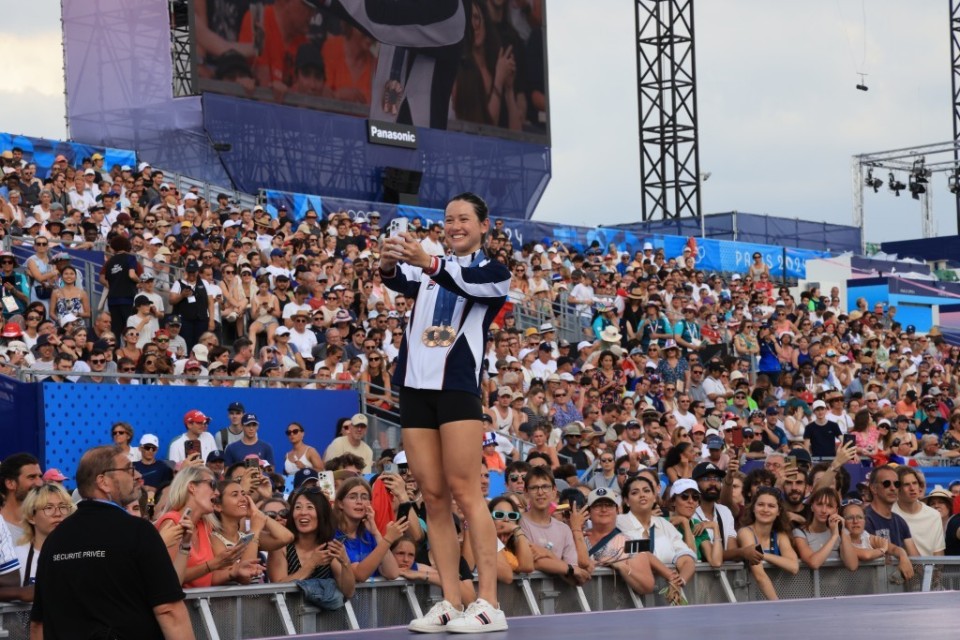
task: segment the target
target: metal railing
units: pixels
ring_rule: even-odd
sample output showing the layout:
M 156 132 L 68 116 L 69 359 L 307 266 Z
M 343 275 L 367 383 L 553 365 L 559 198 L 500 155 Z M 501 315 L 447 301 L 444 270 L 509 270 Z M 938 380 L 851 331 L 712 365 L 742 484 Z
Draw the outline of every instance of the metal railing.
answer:
M 171 183 L 182 193 L 195 187 L 197 188 L 197 194 L 208 202 L 215 205 L 218 194 L 223 193 L 229 195 L 232 205 L 247 209 L 251 209 L 259 203 L 258 197 L 235 189 L 231 187 L 226 187 L 189 177 L 163 168 L 158 168 L 163 172 L 164 182 Z
M 305 603 L 298 588 L 290 583 L 186 590 L 187 603 L 196 638 L 209 640 L 233 638 L 239 639 L 376 628 L 404 625 L 443 598 L 438 587 L 404 581 L 375 580 L 358 584 L 355 594 L 339 611 L 323 612 Z M 931 557 L 914 559 L 915 577 L 904 583 L 895 567 L 881 562 L 864 563 L 853 573 L 834 560 L 814 571 L 803 566 L 795 576 L 771 567 L 766 568 L 780 599 L 831 597 L 857 595 L 960 590 L 960 558 Z M 590 582 L 575 588 L 559 578 L 539 573 L 518 576 L 512 583 L 498 586 L 500 605 L 508 617 L 632 609 L 668 606 L 660 591 L 667 583 L 659 579 L 651 594 L 639 595 L 630 590 L 624 580 L 608 569 L 597 569 Z M 690 604 L 727 604 L 764 600 L 748 571 L 740 564 L 728 563 L 717 569 L 701 563 L 684 590 Z M 0 637 L 28 639 L 29 604 L 0 604 Z

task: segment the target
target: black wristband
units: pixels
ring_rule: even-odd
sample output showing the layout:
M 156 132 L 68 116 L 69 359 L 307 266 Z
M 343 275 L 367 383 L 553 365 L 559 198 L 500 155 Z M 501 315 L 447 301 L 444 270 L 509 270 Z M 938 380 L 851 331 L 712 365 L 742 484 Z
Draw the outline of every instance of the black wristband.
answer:
M 572 564 L 568 564 L 568 568 L 566 573 L 566 577 L 573 577 L 574 575 L 574 568 Z

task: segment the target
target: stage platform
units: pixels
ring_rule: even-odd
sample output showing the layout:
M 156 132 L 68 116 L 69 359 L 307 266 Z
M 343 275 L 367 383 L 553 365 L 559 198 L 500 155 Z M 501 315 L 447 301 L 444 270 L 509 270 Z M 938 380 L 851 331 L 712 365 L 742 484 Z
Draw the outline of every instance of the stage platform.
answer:
M 701 638 L 711 640 L 726 638 L 774 638 L 778 640 L 834 640 L 876 640 L 912 638 L 927 640 L 954 640 L 960 636 L 960 592 L 938 592 L 859 596 L 734 604 L 708 605 L 511 618 L 509 631 L 485 634 L 490 640 L 526 640 L 542 638 L 552 640 L 675 640 L 682 638 Z M 305 640 L 336 638 L 340 640 L 361 639 L 396 640 L 427 636 L 408 632 L 404 627 L 295 636 Z M 448 638 L 467 637 L 459 634 L 445 634 Z

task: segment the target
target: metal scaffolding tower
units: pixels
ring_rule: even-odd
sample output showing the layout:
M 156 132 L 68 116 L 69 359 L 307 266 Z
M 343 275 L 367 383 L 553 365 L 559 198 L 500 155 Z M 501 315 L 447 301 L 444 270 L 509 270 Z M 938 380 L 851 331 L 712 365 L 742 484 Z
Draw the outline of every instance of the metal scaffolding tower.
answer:
M 696 91 L 693 0 L 636 0 L 636 15 L 641 182 L 642 198 L 642 220 L 701 217 L 700 178 Z
M 192 5 L 188 0 L 168 0 L 170 15 L 170 32 L 173 78 L 173 97 L 196 95 L 194 84 L 193 53 L 193 41 L 191 37 L 193 16 Z

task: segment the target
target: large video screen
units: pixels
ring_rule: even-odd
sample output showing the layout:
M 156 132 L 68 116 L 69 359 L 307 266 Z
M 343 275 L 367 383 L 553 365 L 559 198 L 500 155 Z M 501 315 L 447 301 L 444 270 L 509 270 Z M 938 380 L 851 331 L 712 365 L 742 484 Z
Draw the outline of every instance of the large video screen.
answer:
M 359 116 L 375 121 L 468 132 L 542 142 L 550 141 L 547 81 L 545 0 L 193 0 L 192 26 L 196 89 Z

